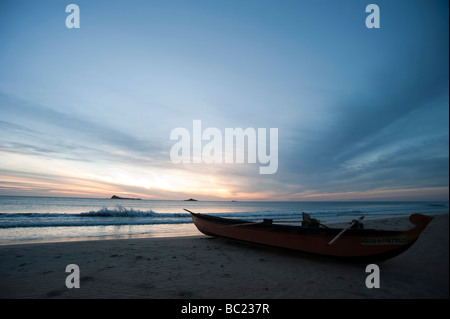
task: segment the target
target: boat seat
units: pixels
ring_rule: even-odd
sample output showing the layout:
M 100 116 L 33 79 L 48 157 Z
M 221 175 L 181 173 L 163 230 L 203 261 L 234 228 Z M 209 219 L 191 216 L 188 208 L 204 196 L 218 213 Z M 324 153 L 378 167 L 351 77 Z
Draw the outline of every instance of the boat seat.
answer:
M 313 228 L 318 228 L 320 225 L 320 221 L 316 219 L 310 217 L 310 215 L 304 212 L 302 212 L 302 219 L 303 217 L 302 223 L 302 227 Z

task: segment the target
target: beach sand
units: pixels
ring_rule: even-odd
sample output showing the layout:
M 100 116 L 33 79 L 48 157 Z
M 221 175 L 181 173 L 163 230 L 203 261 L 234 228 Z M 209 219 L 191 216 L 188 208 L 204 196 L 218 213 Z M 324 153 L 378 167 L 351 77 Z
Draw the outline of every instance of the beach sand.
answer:
M 293 252 L 211 238 L 203 235 L 173 238 L 148 238 L 28 244 L 0 246 L 0 298 L 156 298 L 173 299 L 222 298 L 226 299 L 253 298 L 299 299 L 304 298 L 449 298 L 449 226 L 448 215 L 438 215 L 428 226 L 419 239 L 408 251 L 392 259 L 378 264 L 380 271 L 380 288 L 368 289 L 364 283 L 369 274 L 365 272 L 366 264 L 354 264 L 307 256 Z M 406 218 L 366 222 L 365 227 L 407 229 L 413 227 Z M 77 264 L 80 270 L 80 288 L 68 289 L 64 283 L 68 274 L 65 270 L 68 264 Z

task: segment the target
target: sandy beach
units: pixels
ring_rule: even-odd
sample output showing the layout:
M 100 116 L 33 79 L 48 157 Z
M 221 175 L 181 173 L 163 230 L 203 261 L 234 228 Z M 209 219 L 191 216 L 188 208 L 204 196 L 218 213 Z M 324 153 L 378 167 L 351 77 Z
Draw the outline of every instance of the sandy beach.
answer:
M 347 298 L 449 298 L 449 226 L 448 215 L 438 215 L 428 226 L 419 239 L 408 251 L 390 260 L 378 264 L 380 271 L 380 288 L 368 289 L 364 283 L 368 275 L 365 271 L 367 264 L 352 264 L 307 256 L 292 252 L 216 239 L 202 235 L 176 238 L 146 238 L 8 245 L 0 247 L 0 298 L 116 298 L 185 299 L 222 298 L 226 299 L 253 298 L 260 299 Z M 366 222 L 365 228 L 377 228 L 405 229 L 413 227 L 406 218 Z M 80 288 L 68 289 L 65 284 L 66 277 L 70 275 L 64 271 L 69 264 L 77 264 L 80 270 Z

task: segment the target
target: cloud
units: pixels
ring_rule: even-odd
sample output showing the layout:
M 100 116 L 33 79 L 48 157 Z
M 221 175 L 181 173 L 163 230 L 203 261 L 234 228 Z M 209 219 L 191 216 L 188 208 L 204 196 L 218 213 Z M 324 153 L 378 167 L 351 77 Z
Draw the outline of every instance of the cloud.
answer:
M 0 123 L 0 143 L 2 151 L 43 156 L 43 157 L 60 158 L 82 161 L 96 161 L 101 160 L 147 164 L 166 158 L 162 142 L 157 139 L 153 140 L 143 139 L 124 132 L 120 129 L 114 128 L 99 124 L 95 121 L 85 119 L 48 108 L 39 104 L 21 100 L 0 92 L 0 111 L 3 115 L 3 119 Z
M 366 77 L 371 80 L 359 85 L 361 91 L 354 92 L 354 97 L 336 95 L 336 103 L 328 106 L 331 119 L 322 126 L 292 129 L 289 141 L 291 148 L 287 149 L 280 146 L 285 151 L 280 156 L 280 172 L 285 167 L 286 181 L 295 184 L 297 180 L 304 188 L 332 192 L 365 190 L 376 189 L 382 187 L 401 188 L 448 186 L 448 104 L 448 65 L 446 55 L 449 51 L 437 51 L 441 43 L 428 43 L 435 46 L 427 48 L 431 52 L 425 60 L 416 53 L 409 54 L 408 59 L 391 61 L 386 69 L 374 71 Z

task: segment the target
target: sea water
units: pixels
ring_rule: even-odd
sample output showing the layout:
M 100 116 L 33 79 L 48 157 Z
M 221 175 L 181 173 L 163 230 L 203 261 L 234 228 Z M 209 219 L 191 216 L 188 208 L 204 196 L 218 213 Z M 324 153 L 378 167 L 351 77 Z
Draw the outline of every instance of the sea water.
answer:
M 237 201 L 187 201 L 165 200 L 142 200 L 42 197 L 0 196 L 0 245 L 16 242 L 58 240 L 58 241 L 101 238 L 114 238 L 194 235 L 199 234 L 192 222 L 190 215 L 183 208 L 199 213 L 212 214 L 216 216 L 254 221 L 261 221 L 265 218 L 283 221 L 287 223 L 300 225 L 301 213 L 306 212 L 323 223 L 349 222 L 365 214 L 365 220 L 405 216 L 415 213 L 432 215 L 449 213 L 449 202 L 259 202 Z

